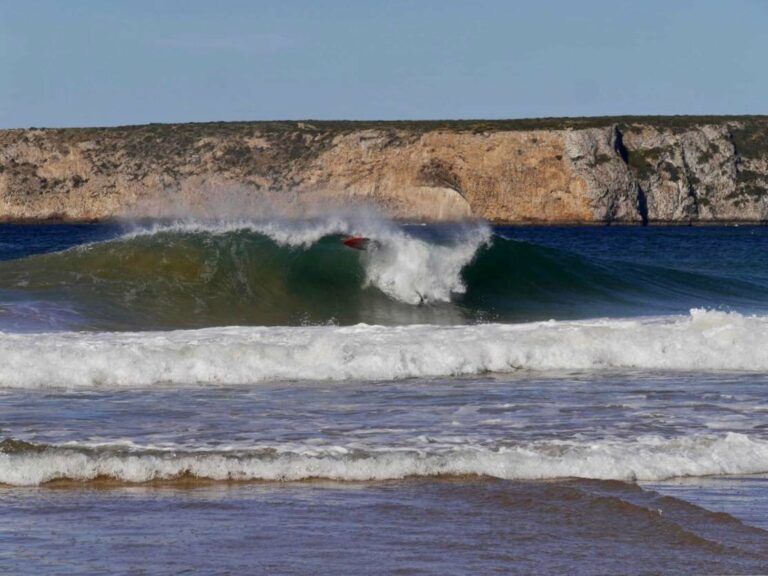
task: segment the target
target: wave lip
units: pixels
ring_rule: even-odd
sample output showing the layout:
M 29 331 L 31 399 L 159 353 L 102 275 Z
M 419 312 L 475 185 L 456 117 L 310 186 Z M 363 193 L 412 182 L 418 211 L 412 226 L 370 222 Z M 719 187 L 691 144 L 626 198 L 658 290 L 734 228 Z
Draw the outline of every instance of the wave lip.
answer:
M 454 237 L 449 245 L 439 245 L 409 234 L 393 223 L 370 215 L 357 215 L 356 219 L 343 214 L 339 216 L 302 220 L 281 219 L 264 221 L 215 223 L 181 222 L 136 229 L 121 237 L 122 241 L 148 236 L 204 234 L 211 236 L 224 236 L 236 233 L 249 232 L 268 237 L 279 246 L 307 249 L 324 238 L 337 235 L 358 235 L 372 237 L 376 241 L 363 257 L 366 284 L 375 286 L 394 300 L 411 304 L 426 302 L 449 302 L 452 294 L 462 294 L 466 289 L 461 278 L 461 271 L 472 259 L 479 248 L 489 244 L 492 230 L 486 223 L 476 222 L 455 227 Z
M 385 326 L 237 327 L 167 332 L 0 334 L 0 388 L 91 387 L 144 387 L 162 383 L 178 385 L 251 384 L 268 381 L 315 380 L 389 380 L 416 377 L 434 377 L 523 370 L 540 371 L 583 371 L 605 369 L 642 369 L 684 371 L 768 371 L 768 317 L 692 309 L 688 316 L 651 319 L 542 322 L 515 325 L 485 324 L 466 326 Z
M 768 473 L 768 441 L 751 438 L 743 434 L 729 433 L 723 436 L 697 436 L 677 438 L 646 437 L 633 441 L 601 441 L 586 443 L 555 441 L 542 441 L 526 445 L 495 448 L 476 446 L 429 451 L 410 449 L 351 449 L 341 446 L 296 448 L 267 448 L 248 451 L 190 452 L 152 449 L 66 445 L 41 446 L 18 442 L 15 448 L 4 452 L 0 442 L 0 485 L 37 485 L 56 480 L 88 481 L 103 478 L 132 483 L 188 478 L 219 481 L 299 481 L 313 479 L 344 481 L 394 480 L 410 477 L 475 475 L 514 480 L 532 480 L 576 477 L 630 481 L 656 481 L 674 477 L 734 474 Z

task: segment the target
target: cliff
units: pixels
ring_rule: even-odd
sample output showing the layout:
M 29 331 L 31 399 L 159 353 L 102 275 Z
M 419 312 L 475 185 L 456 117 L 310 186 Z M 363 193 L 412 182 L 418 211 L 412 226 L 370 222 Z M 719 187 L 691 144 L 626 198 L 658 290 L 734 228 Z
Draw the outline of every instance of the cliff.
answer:
M 306 202 L 373 202 L 395 218 L 444 219 L 472 216 L 503 222 L 558 223 L 765 221 L 768 217 L 768 117 L 619 117 L 498 121 L 396 122 L 267 122 L 160 125 L 108 128 L 0 130 L 0 219 L 7 221 L 52 219 L 95 220 L 125 217 L 168 217 L 182 214 L 247 216 L 269 201 L 298 206 Z

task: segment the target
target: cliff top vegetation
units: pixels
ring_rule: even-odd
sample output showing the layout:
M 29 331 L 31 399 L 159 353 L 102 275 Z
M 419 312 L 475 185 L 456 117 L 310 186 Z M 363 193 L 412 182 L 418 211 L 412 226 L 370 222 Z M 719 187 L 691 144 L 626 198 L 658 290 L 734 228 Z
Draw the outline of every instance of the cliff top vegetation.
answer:
M 216 136 L 237 135 L 247 132 L 269 133 L 290 131 L 323 132 L 346 132 L 370 129 L 392 129 L 422 132 L 436 130 L 468 132 L 549 130 L 597 128 L 615 125 L 621 126 L 644 125 L 668 129 L 686 129 L 699 125 L 733 122 L 743 122 L 768 125 L 768 115 L 686 115 L 664 116 L 628 116 L 577 117 L 564 117 L 484 120 L 480 119 L 452 120 L 336 120 L 256 121 L 223 121 L 167 124 L 159 123 L 110 127 L 62 128 L 29 128 L 57 132 L 63 136 L 69 135 L 79 139 L 90 133 L 110 132 L 115 135 L 142 132 L 156 136 Z M 24 129 L 14 129 L 8 131 L 17 132 Z

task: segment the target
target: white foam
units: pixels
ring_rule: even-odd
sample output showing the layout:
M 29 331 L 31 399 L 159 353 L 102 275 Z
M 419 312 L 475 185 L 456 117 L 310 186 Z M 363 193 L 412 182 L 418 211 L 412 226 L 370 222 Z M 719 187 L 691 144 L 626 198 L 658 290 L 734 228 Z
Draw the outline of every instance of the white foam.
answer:
M 341 212 L 303 219 L 281 218 L 212 221 L 190 220 L 177 220 L 169 222 L 156 222 L 146 225 L 138 225 L 116 240 L 123 240 L 161 234 L 192 234 L 205 233 L 215 235 L 222 235 L 240 232 L 253 232 L 267 236 L 280 245 L 307 248 L 326 236 L 337 234 L 356 235 L 388 235 L 399 230 L 397 225 L 372 212 L 357 212 L 352 215 Z
M 734 474 L 768 473 L 768 441 L 755 439 L 741 434 L 730 433 L 723 436 L 699 436 L 676 438 L 647 437 L 631 441 L 597 441 L 589 443 L 543 441 L 525 445 L 492 449 L 478 446 L 432 451 L 384 448 L 354 451 L 341 446 L 297 448 L 212 453 L 180 452 L 169 450 L 146 451 L 102 448 L 50 447 L 45 450 L 8 454 L 0 453 L 0 484 L 35 485 L 58 479 L 85 481 L 101 477 L 108 477 L 127 482 L 143 482 L 191 476 L 200 479 L 235 480 L 296 481 L 317 478 L 344 481 L 361 481 L 398 479 L 412 476 L 479 475 L 508 479 L 527 480 L 575 477 L 632 481 L 656 481 L 674 477 Z
M 375 286 L 394 299 L 411 304 L 418 304 L 426 302 L 449 302 L 452 294 L 463 294 L 466 289 L 460 272 L 472 259 L 479 248 L 490 240 L 490 232 L 485 226 L 465 230 L 460 239 L 448 246 L 435 245 L 400 233 L 399 237 L 389 237 L 384 241 L 378 240 L 364 255 L 367 282 Z
M 475 374 L 487 372 L 618 369 L 641 369 L 691 371 L 768 371 L 768 317 L 750 317 L 734 313 L 694 310 L 687 316 L 651 319 L 544 322 L 512 325 L 490 324 L 464 326 L 396 326 L 231 327 L 171 332 L 0 334 L 0 388 L 81 387 L 143 387 L 161 383 L 181 385 L 251 384 L 268 381 L 303 380 L 378 380 Z

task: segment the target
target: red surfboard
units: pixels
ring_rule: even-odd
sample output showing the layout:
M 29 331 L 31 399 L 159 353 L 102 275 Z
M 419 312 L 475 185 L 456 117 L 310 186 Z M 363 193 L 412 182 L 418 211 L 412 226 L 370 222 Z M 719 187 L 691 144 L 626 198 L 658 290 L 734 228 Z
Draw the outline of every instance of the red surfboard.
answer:
M 370 238 L 359 236 L 353 236 L 343 239 L 342 241 L 343 244 L 348 247 L 359 250 L 366 250 L 370 242 Z

